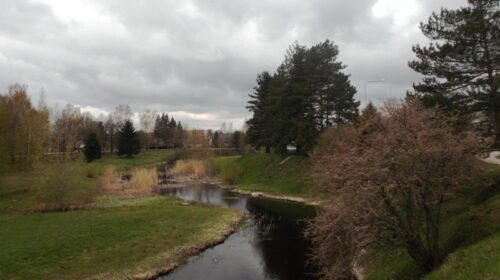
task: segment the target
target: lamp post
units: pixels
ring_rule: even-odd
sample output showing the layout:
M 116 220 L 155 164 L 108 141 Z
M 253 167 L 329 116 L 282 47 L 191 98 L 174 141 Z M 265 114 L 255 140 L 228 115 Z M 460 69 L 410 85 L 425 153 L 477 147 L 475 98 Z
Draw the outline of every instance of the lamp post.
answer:
M 367 102 L 367 97 L 366 93 L 367 89 L 367 84 L 372 83 L 384 83 L 385 81 L 386 80 L 382 78 L 382 79 L 377 80 L 365 81 L 364 86 L 364 100 L 366 104 Z

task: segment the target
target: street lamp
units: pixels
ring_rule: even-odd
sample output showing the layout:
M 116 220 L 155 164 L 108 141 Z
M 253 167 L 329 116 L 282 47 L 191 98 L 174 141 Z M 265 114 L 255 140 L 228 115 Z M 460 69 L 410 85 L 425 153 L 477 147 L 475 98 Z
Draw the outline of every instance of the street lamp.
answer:
M 364 86 L 364 100 L 366 105 L 367 101 L 367 97 L 366 93 L 367 89 L 367 84 L 372 83 L 384 83 L 385 81 L 386 80 L 382 78 L 382 79 L 377 80 L 365 81 Z

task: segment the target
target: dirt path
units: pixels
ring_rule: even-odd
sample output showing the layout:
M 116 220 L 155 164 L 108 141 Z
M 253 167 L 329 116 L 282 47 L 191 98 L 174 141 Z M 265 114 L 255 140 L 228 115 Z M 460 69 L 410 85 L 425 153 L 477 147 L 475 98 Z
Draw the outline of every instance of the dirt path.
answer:
M 482 161 L 494 164 L 499 164 L 500 166 L 500 159 L 496 157 L 500 155 L 500 151 L 492 151 L 487 158 L 481 159 Z

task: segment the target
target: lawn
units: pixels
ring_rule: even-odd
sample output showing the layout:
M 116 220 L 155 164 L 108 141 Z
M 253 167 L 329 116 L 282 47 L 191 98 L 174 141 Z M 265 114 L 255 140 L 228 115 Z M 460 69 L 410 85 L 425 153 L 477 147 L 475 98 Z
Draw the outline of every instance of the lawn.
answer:
M 312 179 L 308 176 L 309 159 L 301 156 L 292 156 L 285 162 L 281 162 L 285 159 L 278 155 L 255 152 L 241 156 L 219 157 L 211 159 L 211 163 L 214 167 L 217 173 L 225 181 L 230 181 L 236 188 L 249 191 L 264 192 L 277 195 L 305 197 L 311 197 L 313 190 L 313 186 Z
M 142 152 L 134 159 L 121 158 L 114 155 L 107 155 L 102 159 L 89 164 L 80 159 L 66 164 L 63 168 L 67 168 L 72 172 L 69 178 L 73 195 L 79 197 L 93 193 L 93 198 L 82 210 L 62 212 L 33 212 L 34 207 L 48 186 L 46 170 L 47 166 L 40 166 L 28 172 L 14 171 L 2 174 L 0 180 L 0 279 L 80 279 L 88 277 L 102 279 L 122 279 L 134 275 L 151 276 L 156 272 L 171 268 L 204 246 L 221 239 L 242 218 L 242 214 L 236 210 L 219 208 L 198 204 L 182 205 L 178 198 L 155 196 L 151 197 L 123 198 L 104 196 L 98 192 L 99 176 L 110 165 L 119 171 L 126 172 L 135 166 L 152 166 L 169 160 L 175 156 L 175 151 L 167 150 Z
M 147 273 L 151 274 L 163 268 L 169 267 L 180 260 L 180 249 L 190 247 L 195 248 L 219 239 L 239 218 L 241 214 L 234 210 L 198 205 L 181 206 L 181 200 L 171 197 L 132 199 L 129 204 L 112 202 L 104 203 L 105 207 L 97 207 L 92 210 L 38 214 L 0 213 L 0 279 L 80 279 L 93 276 L 103 279 L 120 279 L 134 274 Z

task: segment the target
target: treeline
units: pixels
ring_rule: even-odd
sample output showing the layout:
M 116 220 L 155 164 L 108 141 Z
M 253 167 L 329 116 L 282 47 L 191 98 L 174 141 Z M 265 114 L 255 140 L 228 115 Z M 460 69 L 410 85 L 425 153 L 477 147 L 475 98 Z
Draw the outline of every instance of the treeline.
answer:
M 131 122 L 133 114 L 129 105 L 120 105 L 112 112 L 107 115 L 102 115 L 97 118 L 87 112 L 82 112 L 79 107 L 69 104 L 60 110 L 57 106 L 51 108 L 47 106 L 42 97 L 37 107 L 33 105 L 27 92 L 27 86 L 17 84 L 9 86 L 6 94 L 0 96 L 0 167 L 29 168 L 36 161 L 49 154 L 70 154 L 83 150 L 86 143 L 92 143 L 93 149 L 99 148 L 99 153 L 93 151 L 93 156 L 105 152 L 119 152 L 124 150 L 119 148 L 120 135 L 126 132 L 133 138 L 131 143 L 138 143 L 138 149 L 180 147 L 185 145 L 187 134 L 181 123 L 176 121 L 165 114 L 159 115 L 153 111 L 147 110 L 139 114 L 140 130 L 136 130 Z M 130 122 L 127 131 L 123 131 L 126 123 Z M 132 153 L 137 149 L 132 147 Z M 130 156 L 129 151 L 125 153 Z
M 338 47 L 331 41 L 327 40 L 309 48 L 298 43 L 291 45 L 287 51 L 284 60 L 273 74 L 265 71 L 257 75 L 257 85 L 254 89 L 254 93 L 249 95 L 251 99 L 248 103 L 247 109 L 253 113 L 253 117 L 248 121 L 247 142 L 258 149 L 264 147 L 268 153 L 273 149 L 278 153 L 286 153 L 289 146 L 294 146 L 298 153 L 304 153 L 310 151 L 317 141 L 319 134 L 328 127 L 349 122 L 355 119 L 358 114 L 359 102 L 354 100 L 355 88 L 350 84 L 349 76 L 342 71 L 346 67 L 338 59 Z
M 245 144 L 245 135 L 243 131 L 237 130 L 233 131 L 231 123 L 227 124 L 224 122 L 219 130 L 205 129 L 194 129 L 187 131 L 186 146 L 192 148 L 201 148 L 238 149 L 242 149 Z

